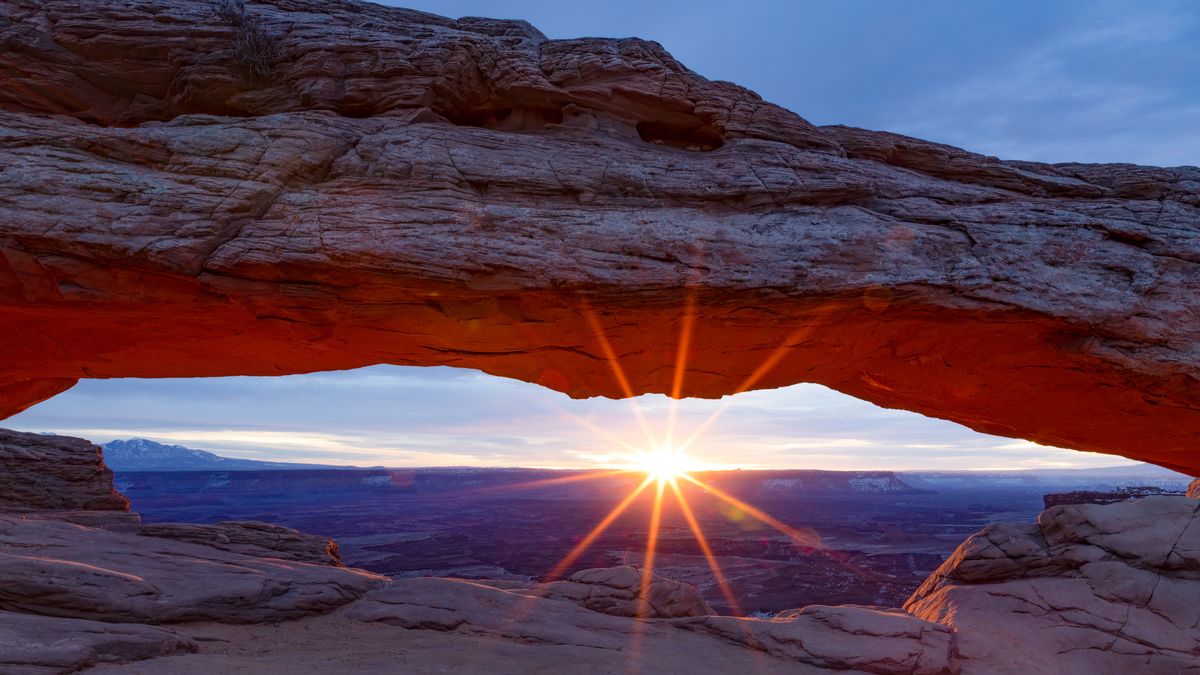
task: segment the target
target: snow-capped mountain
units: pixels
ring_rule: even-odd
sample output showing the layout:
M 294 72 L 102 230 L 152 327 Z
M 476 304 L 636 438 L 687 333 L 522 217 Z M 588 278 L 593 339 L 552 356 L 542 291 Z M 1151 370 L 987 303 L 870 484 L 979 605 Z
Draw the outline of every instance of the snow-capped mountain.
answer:
M 221 470 L 282 470 L 354 468 L 325 465 L 262 461 L 223 457 L 207 451 L 176 445 L 168 445 L 141 438 L 115 440 L 102 445 L 105 464 L 116 472 L 139 471 L 198 471 Z

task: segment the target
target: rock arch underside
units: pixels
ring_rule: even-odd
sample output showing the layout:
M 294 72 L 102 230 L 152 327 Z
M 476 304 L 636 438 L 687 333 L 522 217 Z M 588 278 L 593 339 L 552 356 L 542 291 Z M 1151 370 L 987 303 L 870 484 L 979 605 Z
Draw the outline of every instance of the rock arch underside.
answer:
M 359 3 L 274 0 L 233 18 L 198 0 L 3 0 L 0 17 L 0 415 L 5 418 L 86 378 L 274 375 L 382 364 L 462 366 L 544 385 L 577 398 L 656 392 L 705 397 L 814 381 L 874 403 L 956 421 L 983 432 L 1141 459 L 1196 475 L 1200 464 L 1200 168 L 1004 161 L 890 133 L 816 126 L 734 84 L 704 80 L 653 43 L 636 39 L 551 40 L 519 20 L 458 19 Z M 672 386 L 683 324 L 694 323 L 683 387 Z M 248 30 L 266 46 L 246 52 Z M 610 355 L 620 361 L 626 382 L 614 376 Z

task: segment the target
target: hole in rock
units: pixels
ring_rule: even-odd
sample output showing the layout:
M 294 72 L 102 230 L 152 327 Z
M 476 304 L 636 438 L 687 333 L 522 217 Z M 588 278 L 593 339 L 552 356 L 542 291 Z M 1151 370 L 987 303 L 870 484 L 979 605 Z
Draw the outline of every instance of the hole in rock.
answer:
M 632 564 L 693 585 L 718 613 L 765 615 L 816 603 L 898 606 L 966 537 L 994 520 L 1032 521 L 1047 494 L 1136 483 L 1178 488 L 1187 480 L 1157 467 L 985 435 L 910 412 L 883 409 L 814 384 L 748 392 L 718 400 L 678 400 L 655 394 L 624 400 L 573 400 L 539 386 L 458 369 L 376 366 L 357 370 L 276 377 L 90 380 L 7 421 L 12 428 L 84 437 L 103 444 L 118 487 L 147 522 L 265 521 L 336 539 L 346 564 L 401 577 L 433 575 L 522 582 L 561 578 L 582 569 Z
M 644 121 L 637 123 L 636 128 L 639 135 L 643 141 L 693 151 L 710 151 L 721 147 L 725 143 L 722 133 L 714 127 L 704 124 L 698 124 L 694 126 L 683 126 Z
M 547 126 L 561 124 L 564 118 L 561 107 L 501 107 L 490 109 L 458 110 L 454 111 L 439 110 L 438 112 L 453 123 L 462 126 L 471 126 L 510 132 L 533 131 L 541 130 Z

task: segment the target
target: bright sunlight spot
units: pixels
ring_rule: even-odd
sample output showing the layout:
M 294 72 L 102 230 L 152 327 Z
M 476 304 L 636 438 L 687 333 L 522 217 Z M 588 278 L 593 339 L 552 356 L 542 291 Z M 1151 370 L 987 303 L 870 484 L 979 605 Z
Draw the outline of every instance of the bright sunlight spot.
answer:
M 661 482 L 672 481 L 688 471 L 690 467 L 689 458 L 681 449 L 667 447 L 669 448 L 656 448 L 652 451 L 645 453 L 636 459 L 635 468 L 640 471 L 644 471 L 649 477 Z

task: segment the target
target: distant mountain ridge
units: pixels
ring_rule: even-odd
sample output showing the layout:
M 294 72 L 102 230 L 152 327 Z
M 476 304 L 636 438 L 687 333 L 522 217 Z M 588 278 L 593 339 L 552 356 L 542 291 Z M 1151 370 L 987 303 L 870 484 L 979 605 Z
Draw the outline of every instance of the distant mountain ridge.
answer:
M 204 450 L 189 448 L 179 445 L 168 445 L 141 438 L 115 440 L 101 445 L 104 451 L 104 463 L 115 472 L 143 471 L 288 470 L 335 469 L 353 469 L 358 467 L 349 467 L 330 465 L 264 461 L 224 457 Z
M 1013 487 L 1024 486 L 1049 490 L 1068 489 L 1111 489 L 1128 486 L 1150 486 L 1175 490 L 1186 489 L 1191 477 L 1156 465 L 1142 464 L 1093 468 L 1055 468 L 1008 471 L 914 471 L 898 472 L 899 477 L 916 488 L 937 490 L 970 486 L 987 487 Z

